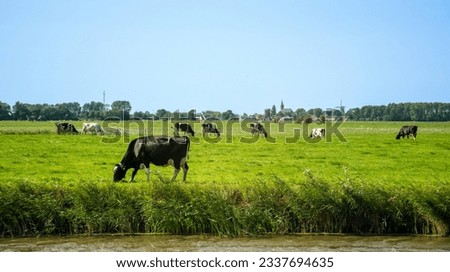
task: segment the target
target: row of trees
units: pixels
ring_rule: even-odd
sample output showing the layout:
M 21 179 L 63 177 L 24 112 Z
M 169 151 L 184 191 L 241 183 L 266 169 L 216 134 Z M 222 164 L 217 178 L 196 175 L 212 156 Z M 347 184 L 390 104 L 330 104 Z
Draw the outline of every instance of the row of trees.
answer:
M 100 102 L 94 102 L 86 103 L 81 106 L 78 102 L 62 103 L 53 105 L 49 104 L 32 104 L 17 102 L 12 106 L 6 103 L 0 101 L 0 120 L 25 120 L 34 121 L 57 120 L 81 120 L 85 119 L 98 120 L 102 120 L 108 118 L 117 118 L 127 120 L 132 118 L 145 119 L 151 118 L 158 119 L 170 118 L 177 119 L 193 120 L 200 116 L 205 118 L 220 119 L 228 119 L 238 116 L 230 110 L 225 112 L 209 111 L 205 111 L 201 113 L 197 113 L 194 109 L 187 112 L 181 112 L 179 111 L 171 112 L 164 109 L 159 109 L 154 113 L 138 111 L 131 113 L 131 103 L 128 101 L 115 101 L 110 105 L 104 104 Z
M 181 120 L 193 120 L 199 117 L 203 118 L 227 120 L 233 118 L 248 118 L 253 119 L 278 121 L 282 118 L 288 118 L 291 120 L 302 121 L 312 116 L 319 117 L 323 120 L 326 118 L 339 118 L 344 116 L 354 120 L 381 121 L 450 121 L 450 103 L 401 103 L 397 104 L 393 103 L 387 105 L 377 106 L 364 106 L 360 108 L 353 108 L 345 112 L 344 108 L 323 110 L 320 108 L 315 108 L 307 110 L 300 108 L 294 111 L 290 109 L 285 109 L 282 102 L 281 110 L 277 112 L 274 105 L 271 109 L 267 109 L 261 114 L 254 114 L 250 115 L 246 114 L 239 116 L 230 110 L 225 112 L 211 111 L 198 112 L 194 109 L 187 112 L 181 112 L 179 111 L 171 112 L 164 109 L 159 109 L 154 113 L 138 111 L 131 114 L 131 105 L 129 101 L 114 101 L 111 105 L 107 105 L 100 102 L 93 102 L 87 103 L 81 106 L 78 102 L 62 103 L 53 105 L 47 104 L 31 104 L 16 102 L 12 107 L 6 103 L 0 101 L 0 120 L 69 120 L 119 118 L 127 120 L 131 118 L 147 119 L 152 118 L 156 119 L 171 118 Z
M 450 103 L 441 103 L 437 102 L 435 103 L 401 103 L 397 104 L 393 103 L 387 105 L 377 106 L 364 106 L 360 108 L 354 108 L 349 110 L 346 114 L 350 119 L 355 120 L 385 121 L 450 121 Z
M 104 119 L 110 117 L 116 117 L 128 119 L 130 117 L 131 105 L 129 101 L 115 101 L 110 105 L 106 105 L 100 102 L 93 102 L 87 103 L 82 106 L 77 102 L 62 103 L 53 105 L 49 104 L 32 104 L 16 102 L 12 107 L 8 104 L 0 101 L 0 120 L 28 120 L 33 121 L 56 120 L 68 120 L 91 119 Z

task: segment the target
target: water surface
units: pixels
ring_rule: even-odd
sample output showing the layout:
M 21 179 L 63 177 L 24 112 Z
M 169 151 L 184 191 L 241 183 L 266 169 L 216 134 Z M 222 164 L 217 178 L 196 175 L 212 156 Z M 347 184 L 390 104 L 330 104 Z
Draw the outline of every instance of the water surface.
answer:
M 191 235 L 187 236 L 167 235 L 109 235 L 107 236 L 79 236 L 57 237 L 9 238 L 0 238 L 0 251 L 27 252 L 31 251 L 50 252 L 153 252 L 189 251 L 202 252 L 259 252 L 281 251 L 288 252 L 323 252 L 327 251 L 348 252 L 380 252 L 443 251 L 450 252 L 450 237 L 414 236 L 358 236 L 336 235 L 293 235 L 231 238 L 205 235 Z

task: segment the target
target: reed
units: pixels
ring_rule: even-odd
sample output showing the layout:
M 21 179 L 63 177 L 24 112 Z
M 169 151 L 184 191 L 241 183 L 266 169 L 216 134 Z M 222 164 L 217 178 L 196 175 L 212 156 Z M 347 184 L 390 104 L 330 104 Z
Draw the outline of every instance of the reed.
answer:
M 304 180 L 292 185 L 277 178 L 270 180 L 255 180 L 244 186 L 219 185 L 211 184 L 200 186 L 190 184 L 158 182 L 154 183 L 115 184 L 103 181 L 83 181 L 71 183 L 22 181 L 18 182 L 0 183 L 0 233 L 4 236 L 24 236 L 117 233 L 215 234 L 228 236 L 274 234 L 311 233 L 394 234 L 417 234 L 450 235 L 450 182 L 444 182 L 439 186 L 395 186 L 382 183 L 367 183 L 362 180 L 342 179 L 335 182 L 320 179 L 308 172 Z

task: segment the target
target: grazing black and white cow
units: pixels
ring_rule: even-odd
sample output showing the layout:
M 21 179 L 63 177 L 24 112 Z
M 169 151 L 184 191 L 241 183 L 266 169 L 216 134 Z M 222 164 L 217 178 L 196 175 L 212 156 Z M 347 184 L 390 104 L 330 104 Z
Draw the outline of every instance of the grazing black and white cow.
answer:
M 396 137 L 397 140 L 399 140 L 401 136 L 403 139 L 406 135 L 408 139 L 411 134 L 413 136 L 414 140 L 416 139 L 417 131 L 418 131 L 418 127 L 416 126 L 402 126 L 399 132 Z
M 97 123 L 83 123 L 83 130 L 82 128 L 83 133 L 91 132 L 93 134 L 104 134 L 104 131 L 102 127 Z
M 256 134 L 263 134 L 266 139 L 268 135 L 266 131 L 261 123 L 251 123 L 250 126 L 252 135 L 254 136 Z
M 179 136 L 179 132 L 180 130 L 186 133 L 187 134 L 191 134 L 194 138 L 194 135 L 195 133 L 190 124 L 186 123 L 175 123 L 174 134 L 177 136 Z
M 312 129 L 312 130 L 310 134 L 310 138 L 324 138 L 325 136 L 325 128 L 316 128 Z
M 78 134 L 78 132 L 75 127 L 75 126 L 69 123 L 64 123 L 57 122 L 55 123 L 56 127 L 56 130 L 57 134 Z
M 121 162 L 114 167 L 114 181 L 120 181 L 125 178 L 126 173 L 128 169 L 133 168 L 132 176 L 130 181 L 133 181 L 138 170 L 143 166 L 147 175 L 147 182 L 150 178 L 150 163 L 159 166 L 173 165 L 174 169 L 174 174 L 171 181 L 175 180 L 181 167 L 183 170 L 183 181 L 185 181 L 187 176 L 188 166 L 186 161 L 188 156 L 188 152 L 190 144 L 189 138 L 185 136 L 179 137 L 161 137 L 149 136 L 147 137 L 141 137 L 131 141 Z
M 204 123 L 202 124 L 203 130 L 203 136 L 204 136 L 208 133 L 214 133 L 219 137 L 220 137 L 220 133 L 218 129 L 216 124 L 212 123 Z
M 121 135 L 122 134 L 120 129 L 116 128 L 105 127 L 103 130 L 105 134 Z

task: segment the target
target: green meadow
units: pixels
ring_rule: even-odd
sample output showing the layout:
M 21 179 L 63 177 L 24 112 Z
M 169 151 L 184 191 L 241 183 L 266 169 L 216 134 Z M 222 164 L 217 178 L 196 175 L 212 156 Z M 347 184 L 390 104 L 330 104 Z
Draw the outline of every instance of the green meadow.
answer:
M 103 122 L 103 127 L 120 128 L 122 135 L 56 135 L 54 122 L 1 121 L 0 126 L 0 232 L 2 236 L 86 234 L 107 233 L 147 233 L 243 235 L 309 233 L 398 234 L 419 234 L 450 235 L 450 181 L 448 175 L 450 167 L 450 123 L 415 123 L 419 128 L 417 139 L 394 139 L 403 122 L 352 122 L 304 125 L 293 123 L 283 124 L 265 123 L 269 138 L 252 136 L 246 123 L 216 121 L 222 134 L 219 139 L 214 135 L 202 135 L 200 122 L 192 122 L 196 134 L 191 140 L 187 181 L 182 183 L 180 174 L 176 181 L 170 182 L 174 168 L 152 166 L 150 182 L 146 181 L 145 172 L 141 170 L 133 183 L 112 181 L 112 168 L 121 160 L 129 141 L 139 136 L 172 134 L 171 123 L 160 121 Z M 308 138 L 309 131 L 316 127 L 327 127 L 327 138 L 314 140 Z M 72 122 L 80 132 L 83 122 Z

